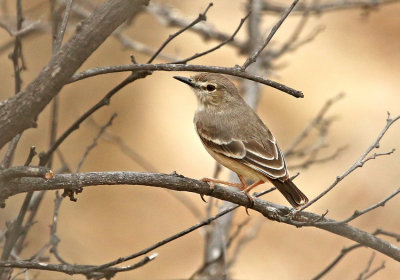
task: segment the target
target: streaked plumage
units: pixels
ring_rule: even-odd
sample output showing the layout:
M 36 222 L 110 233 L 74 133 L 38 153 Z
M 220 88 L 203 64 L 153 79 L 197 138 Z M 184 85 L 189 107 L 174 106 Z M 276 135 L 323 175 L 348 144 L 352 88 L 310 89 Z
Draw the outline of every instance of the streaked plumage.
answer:
M 194 117 L 195 128 L 206 150 L 220 163 L 238 174 L 242 182 L 241 188 L 247 193 L 253 186 L 248 187 L 244 182 L 243 177 L 257 181 L 255 186 L 268 180 L 273 183 L 291 204 L 292 206 L 297 207 L 308 202 L 307 198 L 294 184 L 290 179 L 283 153 L 279 148 L 276 139 L 253 110 L 247 104 L 239 94 L 233 83 L 222 74 L 202 73 L 191 78 L 175 77 L 177 79 L 190 85 L 194 91 L 199 101 L 199 105 Z

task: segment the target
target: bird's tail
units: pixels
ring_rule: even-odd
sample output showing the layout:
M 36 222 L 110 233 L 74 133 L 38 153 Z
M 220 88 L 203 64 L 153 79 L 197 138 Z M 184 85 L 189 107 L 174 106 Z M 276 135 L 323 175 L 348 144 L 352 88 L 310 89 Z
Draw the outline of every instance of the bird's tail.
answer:
M 296 208 L 305 204 L 309 201 L 308 199 L 297 187 L 290 179 L 284 180 L 286 181 L 281 181 L 278 179 L 272 179 L 271 181 L 275 187 L 279 190 L 291 205 Z

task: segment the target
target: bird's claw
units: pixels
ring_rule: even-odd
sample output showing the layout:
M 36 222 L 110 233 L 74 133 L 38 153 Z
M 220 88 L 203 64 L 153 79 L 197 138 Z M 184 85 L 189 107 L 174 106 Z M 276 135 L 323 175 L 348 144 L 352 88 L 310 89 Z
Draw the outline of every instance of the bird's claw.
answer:
M 200 180 L 206 183 L 210 186 L 209 192 L 205 195 L 211 195 L 213 192 L 215 188 L 215 186 L 213 182 L 207 178 L 203 178 Z M 208 202 L 204 199 L 204 194 L 200 194 L 201 199 L 206 203 Z
M 248 198 L 249 199 L 249 203 L 246 207 L 245 205 L 245 210 L 248 216 L 250 216 L 248 210 L 248 208 L 253 208 L 254 206 L 254 200 L 253 198 L 248 192 L 242 191 Z

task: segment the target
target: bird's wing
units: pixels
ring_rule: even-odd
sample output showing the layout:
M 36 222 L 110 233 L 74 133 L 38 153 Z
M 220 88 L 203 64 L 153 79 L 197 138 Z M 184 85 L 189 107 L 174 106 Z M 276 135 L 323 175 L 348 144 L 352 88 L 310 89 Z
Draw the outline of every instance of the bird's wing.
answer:
M 255 140 L 244 141 L 244 140 L 226 137 L 220 138 L 204 129 L 197 127 L 198 134 L 203 144 L 214 152 L 236 160 L 272 179 L 277 179 L 279 178 L 286 179 L 288 175 L 285 161 L 283 155 L 276 142 L 274 137 L 272 135 L 262 144 Z

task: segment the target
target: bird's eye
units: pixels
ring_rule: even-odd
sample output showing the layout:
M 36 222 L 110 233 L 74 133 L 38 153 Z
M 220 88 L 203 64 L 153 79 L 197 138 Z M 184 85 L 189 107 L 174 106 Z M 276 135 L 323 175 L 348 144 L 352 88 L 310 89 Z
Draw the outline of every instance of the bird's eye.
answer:
M 209 83 L 206 87 L 207 91 L 211 92 L 215 90 L 216 88 L 214 85 L 210 84 Z

